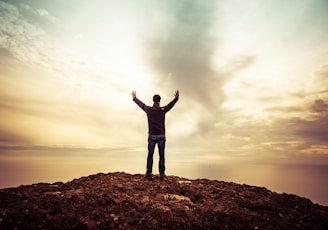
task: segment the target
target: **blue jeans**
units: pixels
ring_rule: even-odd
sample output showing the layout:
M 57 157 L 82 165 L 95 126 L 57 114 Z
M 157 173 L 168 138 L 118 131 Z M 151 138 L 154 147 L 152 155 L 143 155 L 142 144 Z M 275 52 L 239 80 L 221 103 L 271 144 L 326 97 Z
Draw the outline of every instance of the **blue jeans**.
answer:
M 165 170 L 165 144 L 166 140 L 165 136 L 149 136 L 148 139 L 148 148 L 147 165 L 147 169 L 146 173 L 149 174 L 153 173 L 152 172 L 153 162 L 153 156 L 156 143 L 157 145 L 158 143 L 159 157 L 159 170 L 160 174 L 164 174 Z

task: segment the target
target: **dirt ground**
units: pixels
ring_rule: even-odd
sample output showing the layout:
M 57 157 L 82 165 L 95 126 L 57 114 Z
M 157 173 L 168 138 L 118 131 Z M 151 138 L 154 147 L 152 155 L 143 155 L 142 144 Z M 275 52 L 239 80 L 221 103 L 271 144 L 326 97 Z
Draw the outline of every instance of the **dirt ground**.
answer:
M 81 178 L 65 183 L 60 182 L 52 184 L 42 183 L 0 190 L 0 229 L 154 229 L 306 229 L 327 229 L 328 223 L 328 207 L 314 204 L 308 199 L 289 194 L 278 194 L 261 187 L 257 187 L 227 182 L 203 179 L 191 180 L 174 176 L 168 176 L 162 182 L 157 175 L 151 180 L 145 180 L 144 175 L 138 174 L 134 175 L 119 172 L 105 174 L 101 173 Z

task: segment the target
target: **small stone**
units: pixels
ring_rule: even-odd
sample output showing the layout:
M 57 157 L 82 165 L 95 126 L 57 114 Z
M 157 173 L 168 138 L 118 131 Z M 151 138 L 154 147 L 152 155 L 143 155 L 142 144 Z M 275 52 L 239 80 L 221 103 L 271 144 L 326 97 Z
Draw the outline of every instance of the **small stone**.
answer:
M 184 208 L 185 211 L 187 211 L 191 210 L 190 207 L 185 205 Z
M 148 204 L 150 201 L 149 196 L 144 196 L 141 201 L 141 203 L 146 204 Z
M 63 194 L 59 191 L 55 191 L 57 192 L 46 192 L 43 194 L 50 196 L 60 197 L 61 194 Z
M 160 193 L 158 193 L 157 195 L 156 193 L 155 199 L 158 201 L 165 200 L 165 195 Z
M 214 209 L 215 212 L 222 212 L 224 210 L 222 206 L 223 205 L 217 205 Z
M 117 184 L 118 189 L 119 188 L 123 188 L 124 186 L 121 184 Z
M 168 206 L 164 205 L 159 205 L 155 208 L 158 210 L 166 212 L 171 212 L 171 210 Z
M 185 180 L 181 180 L 177 182 L 180 184 L 190 184 L 191 182 L 192 181 Z

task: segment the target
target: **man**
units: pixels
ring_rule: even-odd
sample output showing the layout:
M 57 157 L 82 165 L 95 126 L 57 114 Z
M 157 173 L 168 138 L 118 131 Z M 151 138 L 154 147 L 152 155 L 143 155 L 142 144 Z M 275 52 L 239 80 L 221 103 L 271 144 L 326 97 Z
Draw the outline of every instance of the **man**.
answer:
M 165 144 L 166 140 L 165 133 L 165 115 L 175 104 L 179 98 L 179 92 L 178 89 L 175 93 L 175 97 L 170 103 L 163 107 L 160 106 L 161 97 L 157 94 L 153 96 L 153 106 L 148 106 L 138 99 L 136 95 L 136 91 L 132 91 L 133 101 L 142 109 L 146 112 L 148 121 L 148 148 L 147 165 L 147 169 L 145 177 L 148 179 L 152 179 L 151 174 L 152 176 L 153 159 L 154 149 L 156 144 L 158 144 L 159 154 L 159 167 L 160 179 L 163 180 L 165 175 Z

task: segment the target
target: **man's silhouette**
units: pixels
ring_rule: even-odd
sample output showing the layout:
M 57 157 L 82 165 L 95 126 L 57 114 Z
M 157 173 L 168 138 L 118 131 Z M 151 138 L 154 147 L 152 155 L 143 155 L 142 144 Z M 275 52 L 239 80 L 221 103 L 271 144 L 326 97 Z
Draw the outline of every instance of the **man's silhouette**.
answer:
M 175 97 L 170 103 L 163 107 L 160 106 L 161 97 L 157 94 L 153 96 L 153 106 L 148 106 L 146 105 L 136 97 L 136 91 L 132 91 L 133 101 L 142 109 L 146 112 L 148 121 L 148 145 L 147 168 L 145 177 L 148 179 L 151 179 L 153 163 L 153 157 L 155 145 L 158 144 L 159 154 L 159 167 L 160 179 L 163 180 L 165 173 L 165 144 L 166 140 L 165 133 L 165 115 L 175 104 L 179 98 L 179 93 L 178 89 L 175 93 Z

